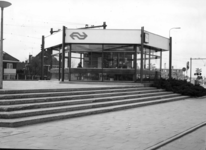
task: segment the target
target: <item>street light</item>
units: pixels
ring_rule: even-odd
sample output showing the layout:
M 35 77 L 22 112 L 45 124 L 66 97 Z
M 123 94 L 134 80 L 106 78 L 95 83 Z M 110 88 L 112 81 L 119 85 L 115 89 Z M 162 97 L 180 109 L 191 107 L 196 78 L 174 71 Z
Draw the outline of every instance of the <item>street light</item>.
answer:
M 173 29 L 182 29 L 179 27 L 174 27 L 170 29 L 169 32 L 169 38 L 170 36 L 170 31 Z
M 169 79 L 171 79 L 171 73 L 172 71 L 171 72 L 172 64 L 172 38 L 170 36 L 170 31 L 173 29 L 182 29 L 179 27 L 174 27 L 170 29 L 169 32 Z
M 10 6 L 11 4 L 11 3 L 4 1 L 0 1 L 1 13 L 1 32 L 0 37 L 1 35 L 0 40 L 0 89 L 4 88 L 3 87 L 3 9 Z

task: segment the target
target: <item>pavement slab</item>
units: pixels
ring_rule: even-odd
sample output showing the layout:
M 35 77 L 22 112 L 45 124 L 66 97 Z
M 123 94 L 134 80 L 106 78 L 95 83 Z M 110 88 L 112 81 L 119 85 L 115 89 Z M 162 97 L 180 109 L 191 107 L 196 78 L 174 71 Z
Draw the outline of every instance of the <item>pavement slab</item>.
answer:
M 206 121 L 206 98 L 200 99 L 195 99 L 191 98 L 186 100 L 172 102 L 124 110 L 94 115 L 68 119 L 39 124 L 16 128 L 0 128 L 0 148 L 21 148 L 60 149 L 83 149 L 87 150 L 96 149 L 106 149 L 111 150 L 116 149 L 139 150 L 143 150 L 153 145 L 202 122 Z

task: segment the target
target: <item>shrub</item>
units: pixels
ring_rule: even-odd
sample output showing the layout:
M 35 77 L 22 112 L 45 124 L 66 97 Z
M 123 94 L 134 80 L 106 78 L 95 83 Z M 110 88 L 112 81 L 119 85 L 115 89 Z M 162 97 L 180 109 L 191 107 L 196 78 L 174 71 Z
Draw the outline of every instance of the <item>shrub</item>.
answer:
M 203 87 L 199 85 L 193 85 L 192 83 L 188 82 L 185 80 L 170 79 L 166 79 L 160 78 L 162 79 L 159 79 L 153 82 L 153 84 L 151 86 L 155 87 L 159 89 L 162 88 L 160 89 L 165 89 L 167 91 L 171 91 L 175 93 L 180 93 L 178 94 L 186 95 L 190 96 L 195 97 L 205 96 L 206 94 L 206 89 Z

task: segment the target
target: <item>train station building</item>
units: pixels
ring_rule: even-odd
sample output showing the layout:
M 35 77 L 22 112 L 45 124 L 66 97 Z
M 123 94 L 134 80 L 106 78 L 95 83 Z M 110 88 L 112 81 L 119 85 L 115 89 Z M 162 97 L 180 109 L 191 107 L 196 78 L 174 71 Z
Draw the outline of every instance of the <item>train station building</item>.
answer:
M 140 29 L 91 29 L 71 29 L 64 27 L 59 31 L 54 33 L 46 37 L 42 36 L 42 66 L 44 61 L 44 52 L 50 53 L 51 61 L 49 70 L 51 74 L 51 79 L 58 79 L 63 82 L 66 81 L 99 81 L 103 82 L 107 81 L 112 82 L 118 81 L 119 82 L 139 82 L 150 81 L 160 77 L 162 66 L 162 52 L 165 52 L 169 50 L 169 38 L 164 37 L 144 30 L 144 26 Z

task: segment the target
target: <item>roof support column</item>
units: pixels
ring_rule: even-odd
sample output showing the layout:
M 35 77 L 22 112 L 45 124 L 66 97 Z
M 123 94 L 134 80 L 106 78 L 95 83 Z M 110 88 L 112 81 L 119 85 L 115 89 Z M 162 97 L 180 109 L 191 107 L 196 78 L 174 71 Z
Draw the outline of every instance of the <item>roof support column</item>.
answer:
M 160 77 L 161 79 L 162 66 L 162 49 L 160 52 Z
M 41 49 L 41 80 L 45 79 L 44 78 L 44 40 L 45 40 L 44 36 L 42 36 L 42 40 Z
M 51 47 L 49 50 L 48 48 L 49 54 L 50 66 L 49 68 L 51 71 L 52 67 L 52 62 L 53 64 L 52 59 L 53 55 L 52 57 L 53 49 Z
M 59 74 L 58 72 L 59 76 L 59 82 L 61 78 L 61 48 L 59 51 Z
M 141 62 L 140 75 L 140 80 L 142 84 L 143 81 L 143 57 L 144 43 L 144 27 L 141 27 L 141 45 L 140 49 L 141 55 Z
M 151 48 L 149 48 L 149 82 L 151 79 L 151 74 L 150 76 L 151 72 Z
M 137 45 L 134 45 L 134 53 L 135 51 L 134 56 L 134 70 L 135 68 L 134 77 L 134 82 L 137 82 L 137 77 L 136 79 L 137 75 Z
M 104 45 L 102 43 L 102 59 L 101 63 L 102 69 L 102 83 L 104 80 L 104 71 L 103 67 L 104 63 L 103 64 L 104 56 L 104 52 L 103 54 L 104 49 Z
M 72 62 L 71 57 L 72 45 L 70 43 L 69 47 L 70 51 L 69 49 L 68 57 L 69 67 L 68 65 L 69 69 L 69 81 L 71 81 L 71 60 Z
M 172 71 L 172 37 L 170 37 L 169 42 L 169 79 L 173 78 L 172 77 L 171 73 Z
M 192 81 L 192 58 L 190 58 L 190 84 Z
M 62 32 L 63 30 L 62 35 L 62 68 L 61 81 L 64 82 L 64 76 L 65 62 L 65 38 L 66 34 L 65 31 L 66 27 L 64 26 L 63 25 L 63 29 Z

